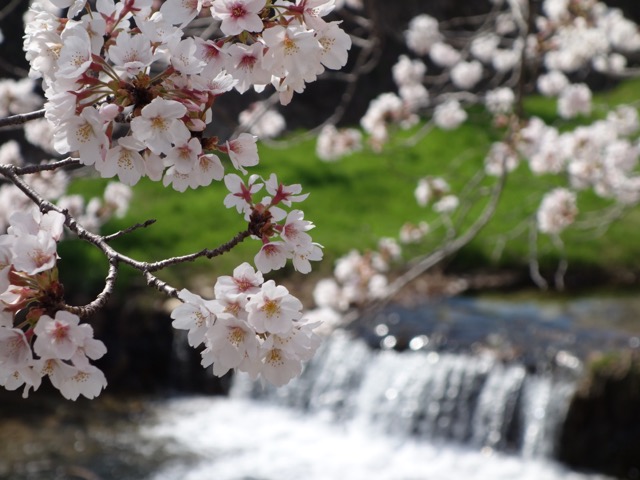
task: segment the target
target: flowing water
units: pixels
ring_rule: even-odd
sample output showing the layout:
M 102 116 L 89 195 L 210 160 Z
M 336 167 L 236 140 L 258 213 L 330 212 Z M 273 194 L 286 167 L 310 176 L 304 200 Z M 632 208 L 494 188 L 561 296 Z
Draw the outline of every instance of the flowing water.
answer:
M 159 407 L 161 422 L 144 431 L 151 438 L 165 438 L 171 443 L 173 455 L 197 453 L 198 460 L 176 461 L 151 478 L 155 480 L 203 480 L 211 478 L 222 480 L 284 480 L 288 479 L 323 480 L 341 479 L 384 480 L 446 480 L 463 478 L 473 480 L 528 479 L 542 480 L 604 478 L 569 471 L 549 459 L 574 386 L 571 380 L 547 375 L 530 375 L 522 365 L 504 365 L 493 357 L 417 352 L 373 351 L 364 342 L 339 333 L 326 342 L 300 379 L 281 389 L 264 388 L 244 377 L 236 378 L 231 396 L 225 399 L 197 398 L 175 399 Z
M 326 341 L 300 378 L 280 389 L 267 388 L 240 375 L 235 378 L 229 397 L 186 396 L 167 399 L 147 399 L 115 408 L 113 414 L 82 408 L 28 420 L 6 419 L 0 425 L 5 442 L 0 450 L 0 479 L 187 480 L 465 480 L 581 480 L 606 478 L 598 475 L 571 471 L 552 460 L 559 431 L 580 374 L 582 353 L 597 344 L 616 347 L 638 343 L 636 336 L 617 333 L 615 328 L 602 330 L 577 314 L 582 311 L 591 316 L 599 305 L 612 323 L 617 317 L 601 304 L 537 310 L 493 301 L 458 304 L 439 305 L 410 312 L 397 310 L 378 317 L 355 338 L 348 332 L 337 332 Z M 401 352 L 390 348 L 371 348 L 371 344 L 390 347 L 400 340 L 410 347 Z M 500 333 L 499 349 L 487 348 L 496 332 Z M 512 354 L 504 358 L 505 344 Z M 395 322 L 400 315 L 408 322 Z

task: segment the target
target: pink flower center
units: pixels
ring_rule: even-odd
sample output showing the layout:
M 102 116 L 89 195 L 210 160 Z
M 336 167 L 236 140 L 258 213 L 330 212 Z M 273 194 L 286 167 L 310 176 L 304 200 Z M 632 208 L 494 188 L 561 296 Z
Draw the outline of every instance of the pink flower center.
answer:
M 67 338 L 68 337 L 69 325 L 66 325 L 59 322 L 55 322 L 54 327 L 52 333 L 52 337 L 57 341 L 63 340 Z
M 257 60 L 258 59 L 254 56 L 250 55 L 244 55 L 241 60 L 239 64 L 239 68 L 245 68 L 249 69 L 253 68 Z
M 237 3 L 231 8 L 231 16 L 236 19 L 244 17 L 247 13 L 246 8 L 245 10 L 244 5 Z
M 240 292 L 245 292 L 254 287 L 255 285 L 248 279 L 244 277 L 240 278 L 235 278 L 234 276 L 233 281 L 237 287 Z

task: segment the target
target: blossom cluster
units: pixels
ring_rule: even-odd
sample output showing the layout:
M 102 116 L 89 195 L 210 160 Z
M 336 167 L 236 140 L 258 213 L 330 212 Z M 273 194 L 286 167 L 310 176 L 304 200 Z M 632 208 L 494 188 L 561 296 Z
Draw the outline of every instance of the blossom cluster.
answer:
M 315 354 L 320 338 L 312 331 L 319 325 L 305 320 L 302 314 L 302 303 L 283 286 L 277 284 L 272 280 L 264 281 L 261 271 L 256 271 L 246 262 L 233 270 L 233 276 L 220 276 L 214 287 L 215 299 L 207 300 L 185 289 L 180 292 L 179 297 L 184 303 L 172 310 L 173 326 L 178 329 L 188 330 L 188 342 L 193 348 L 205 344 L 202 353 L 202 367 L 212 366 L 214 375 L 222 376 L 232 369 L 249 373 L 253 379 L 261 377 L 275 386 L 283 385 L 302 372 L 302 362 L 307 361 Z
M 316 147 L 316 154 L 321 160 L 329 162 L 337 160 L 346 155 L 357 151 L 362 150 L 362 135 L 360 131 L 354 128 L 341 128 L 339 129 L 329 123 L 323 127 L 318 136 Z
M 27 27 L 24 47 L 31 66 L 30 76 L 44 79 L 46 119 L 53 125 L 54 147 L 61 154 L 77 151 L 82 164 L 93 166 L 104 177 L 118 176 L 123 183 L 132 185 L 145 175 L 181 191 L 207 185 L 224 177 L 225 169 L 219 154 L 227 156 L 231 165 L 245 174 L 244 168 L 258 163 L 254 137 L 247 134 L 225 142 L 204 135 L 206 126 L 213 120 L 213 106 L 217 97 L 233 89 L 241 93 L 251 88 L 261 92 L 269 83 L 275 87 L 283 104 L 289 103 L 294 92 L 301 92 L 327 68 L 335 70 L 344 66 L 351 40 L 340 28 L 338 22 L 327 22 L 322 18 L 333 9 L 333 1 L 279 1 L 267 4 L 266 0 L 220 0 L 192 2 L 168 0 L 155 12 L 152 0 L 103 0 L 96 3 L 95 11 L 83 0 L 54 0 L 55 7 L 68 8 L 68 18 L 62 19 L 36 2 L 31 13 L 32 21 Z M 222 35 L 218 40 L 186 36 L 184 27 L 207 10 L 219 24 Z
M 94 338 L 93 329 L 89 324 L 81 323 L 77 315 L 60 309 L 63 291 L 57 277 L 57 244 L 63 233 L 64 215 L 54 211 L 41 214 L 38 210 L 32 213 L 16 212 L 11 217 L 8 233 L 0 236 L 0 384 L 9 390 L 15 390 L 23 386 L 25 398 L 31 389 L 38 390 L 43 377 L 47 376 L 54 387 L 58 389 L 65 398 L 75 400 L 80 395 L 90 398 L 97 396 L 106 385 L 104 374 L 89 362 L 103 356 L 107 349 L 102 342 Z
M 368 301 L 384 298 L 389 281 L 386 275 L 392 263 L 400 259 L 402 252 L 400 245 L 393 238 L 382 238 L 379 242 L 377 250 L 363 253 L 353 250 L 337 260 L 333 274 L 333 278 L 325 279 L 318 282 L 313 292 L 315 304 L 320 308 L 327 308 L 339 312 L 343 312 L 355 305 L 363 305 Z
M 96 196 L 86 200 L 82 195 L 66 193 L 71 179 L 68 173 L 60 169 L 35 172 L 24 179 L 25 184 L 40 194 L 45 200 L 53 202 L 59 207 L 66 210 L 89 231 L 98 232 L 102 226 L 113 217 L 122 218 L 128 210 L 132 197 L 131 188 L 119 182 L 110 182 L 106 187 L 101 198 Z M 15 185 L 11 183 L 0 184 L 0 204 L 4 206 L 0 211 L 0 231 L 5 232 L 10 224 L 10 217 L 16 212 L 38 212 L 38 207 Z M 15 141 L 11 140 L 0 146 L 0 165 L 12 165 L 18 167 L 22 166 L 26 163 L 20 150 L 19 144 Z M 34 138 L 44 139 L 39 127 L 48 125 L 45 119 L 44 123 L 36 121 L 29 124 L 25 130 L 28 140 L 31 132 L 35 132 Z
M 515 98 L 514 82 L 528 61 L 542 66 L 535 86 L 544 96 L 557 97 L 557 114 L 565 120 L 592 113 L 592 92 L 586 84 L 572 82 L 576 78 L 582 78 L 587 67 L 610 74 L 623 74 L 627 66 L 627 56 L 640 49 L 640 33 L 634 23 L 624 17 L 621 11 L 594 0 L 544 0 L 540 13 L 535 11 L 531 28 L 523 28 L 523 19 L 528 13 L 524 2 L 495 1 L 497 10 L 486 16 L 485 25 L 493 26 L 468 37 L 458 37 L 442 28 L 437 19 L 425 14 L 418 15 L 409 22 L 405 35 L 406 45 L 417 58 L 401 55 L 391 71 L 399 93 L 385 92 L 372 101 L 361 123 L 374 150 L 379 150 L 388 141 L 390 125 L 413 126 L 420 115 L 430 116 L 434 125 L 444 130 L 452 130 L 468 119 L 464 104 L 483 104 L 492 115 L 496 126 L 510 128 L 504 140 L 493 143 L 485 158 L 484 170 L 487 175 L 498 176 L 516 169 L 524 158 L 534 174 L 566 174 L 572 190 L 592 188 L 599 196 L 629 205 L 639 203 L 638 146 L 633 139 L 638 130 L 637 110 L 633 107 L 620 107 L 603 120 L 562 132 L 537 118 L 522 123 L 514 111 Z M 458 199 L 440 191 L 433 206 L 437 213 L 450 213 L 458 206 Z M 419 204 L 425 205 L 432 200 L 431 177 L 419 179 L 415 194 Z M 540 222 L 541 231 L 548 233 L 559 229 L 543 227 L 547 222 Z M 566 215 L 568 223 L 576 215 Z
M 538 228 L 541 232 L 549 234 L 558 234 L 573 222 L 578 212 L 576 204 L 576 194 L 564 188 L 556 188 L 544 196 L 537 212 L 537 218 Z
M 256 136 L 260 139 L 267 139 L 276 137 L 282 133 L 286 128 L 286 121 L 282 115 L 277 111 L 264 102 L 254 102 L 246 109 L 239 114 L 239 119 L 240 129 L 247 130 L 252 134 Z
M 249 225 L 239 240 L 250 234 L 263 244 L 254 261 L 259 270 L 244 264 L 216 283 L 216 300 L 207 303 L 183 289 L 179 297 L 185 303 L 174 311 L 177 329 L 192 312 L 197 323 L 205 317 L 209 328 L 196 343 L 206 343 L 202 364 L 213 364 L 216 375 L 235 367 L 279 385 L 298 374 L 317 346 L 314 325 L 302 320 L 302 303 L 272 281 L 263 281 L 262 274 L 283 267 L 289 259 L 297 271 L 308 273 L 312 262 L 322 259 L 322 248 L 306 233 L 314 227 L 299 209 L 283 210 L 306 198 L 299 185 L 284 186 L 273 174 L 266 180 L 248 174 L 247 169 L 258 164 L 257 136 L 275 136 L 285 127 L 282 117 L 269 109 L 264 119 L 254 115 L 261 106 L 243 114 L 243 122 L 250 132 L 225 140 L 206 134 L 207 127 L 214 122 L 216 98 L 229 92 L 261 91 L 273 86 L 283 106 L 326 70 L 343 68 L 352 41 L 337 22 L 323 19 L 336 7 L 362 8 L 358 1 L 310 0 L 168 0 L 161 2 L 150 0 L 33 0 L 25 19 L 24 49 L 30 65 L 29 80 L 0 83 L 0 109 L 4 114 L 26 112 L 40 106 L 40 99 L 32 93 L 34 81 L 39 79 L 46 98 L 44 119 L 31 122 L 25 129 L 27 139 L 49 154 L 78 155 L 80 164 L 92 166 L 105 178 L 118 177 L 122 184 L 109 184 L 104 201 L 65 194 L 69 176 L 57 168 L 44 167 L 17 185 L 0 186 L 0 196 L 19 211 L 3 213 L 7 234 L 0 237 L 0 384 L 11 390 L 24 385 L 25 394 L 38 388 L 44 375 L 66 398 L 95 397 L 106 385 L 105 377 L 90 361 L 99 359 L 107 349 L 64 301 L 57 269 L 57 247 L 66 221 L 87 234 L 110 216 L 124 214 L 132 194 L 129 188 L 145 176 L 181 191 L 223 180 L 230 192 L 223 203 L 243 214 Z M 0 149 L 0 162 L 12 176 L 22 161 L 17 144 L 9 142 Z M 188 35 L 191 20 L 207 16 L 220 33 L 216 39 Z M 41 211 L 14 200 L 15 194 L 32 189 Z M 266 192 L 262 199 L 255 196 L 263 188 Z M 190 344 L 198 334 L 190 332 Z M 71 166 L 73 159 L 59 163 Z M 109 275 L 105 292 L 111 288 Z M 157 287 L 171 294 L 171 288 Z
M 245 218 L 250 224 L 251 233 L 262 241 L 261 248 L 255 257 L 255 265 L 263 273 L 283 268 L 288 260 L 291 260 L 296 271 L 308 274 L 311 270 L 311 261 L 320 261 L 323 255 L 322 246 L 314 242 L 307 232 L 314 228 L 314 223 L 304 219 L 304 214 L 301 210 L 293 209 L 287 213 L 282 207 L 291 207 L 293 203 L 300 202 L 307 198 L 308 194 L 301 194 L 302 189 L 299 184 L 287 186 L 279 182 L 275 174 L 271 174 L 267 180 L 263 180 L 257 175 L 251 175 L 246 183 L 238 175 L 230 174 L 225 177 L 225 183 L 230 192 L 224 199 L 224 203 L 227 208 L 235 208 L 239 213 L 243 213 Z M 258 200 L 255 196 L 264 187 L 268 195 Z M 277 236 L 281 240 L 274 240 Z
M 459 203 L 458 197 L 450 193 L 450 186 L 442 177 L 433 177 L 430 176 L 419 179 L 414 194 L 418 205 L 424 207 L 433 202 L 432 209 L 439 214 L 450 214 L 458 207 Z
M 421 117 L 431 118 L 436 127 L 452 131 L 468 119 L 464 107 L 468 104 L 484 104 L 497 120 L 504 122 L 503 116 L 511 114 L 516 97 L 514 89 L 525 63 L 542 65 L 536 87 L 543 95 L 558 97 L 558 113 L 564 119 L 592 113 L 592 94 L 586 83 L 572 83 L 571 78 L 582 78 L 587 67 L 612 75 L 623 75 L 627 70 L 627 56 L 640 50 L 640 34 L 634 23 L 624 17 L 621 11 L 594 0 L 545 0 L 539 13 L 534 16 L 531 29 L 525 26 L 524 18 L 528 13 L 526 2 L 495 1 L 496 10 L 486 17 L 483 29 L 474 35 L 460 36 L 442 29 L 438 20 L 426 14 L 419 14 L 410 21 L 404 34 L 407 47 L 417 58 L 401 54 L 391 71 L 398 92 L 386 92 L 373 99 L 361 121 L 361 126 L 368 136 L 369 145 L 378 152 L 389 140 L 389 129 L 392 125 L 407 128 L 415 125 Z M 351 153 L 348 148 L 334 153 L 334 157 Z

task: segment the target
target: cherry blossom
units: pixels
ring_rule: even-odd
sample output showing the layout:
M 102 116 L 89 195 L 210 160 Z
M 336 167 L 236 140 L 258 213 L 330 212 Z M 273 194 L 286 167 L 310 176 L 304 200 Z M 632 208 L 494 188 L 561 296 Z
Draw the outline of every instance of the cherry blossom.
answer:
M 218 18 L 222 21 L 220 28 L 225 35 L 238 35 L 244 31 L 255 32 L 260 32 L 263 28 L 263 22 L 258 15 L 265 5 L 267 0 L 214 0 L 212 6 L 211 12 L 214 18 Z
M 160 12 L 164 18 L 171 19 L 172 23 L 177 24 L 186 25 L 199 14 L 203 6 L 203 0 L 168 0 L 163 3 L 160 9 Z
M 129 186 L 135 185 L 141 177 L 145 175 L 146 170 L 144 161 L 139 152 L 143 146 L 138 140 L 132 137 L 123 137 L 118 140 L 118 145 L 109 149 L 106 154 L 104 160 L 98 160 L 95 165 L 96 170 L 100 172 L 102 177 L 106 178 L 110 178 L 117 175 L 120 181 Z
M 213 325 L 216 320 L 216 316 L 213 312 L 213 302 L 207 301 L 183 288 L 179 294 L 179 297 L 184 303 L 173 310 L 170 317 L 173 319 L 172 326 L 177 329 L 188 330 L 188 341 L 190 346 L 195 347 L 204 342 L 206 332 Z
M 287 259 L 292 258 L 294 249 L 285 242 L 277 241 L 273 241 L 264 244 L 256 255 L 254 261 L 256 266 L 261 272 L 266 273 L 283 268 L 286 264 Z
M 537 213 L 537 217 L 538 227 L 541 232 L 551 234 L 558 234 L 574 221 L 577 214 L 576 197 L 575 193 L 563 188 L 556 188 L 544 196 Z
M 62 360 L 67 360 L 71 359 L 79 347 L 83 345 L 85 341 L 92 332 L 80 327 L 78 317 L 68 312 L 62 311 L 57 311 L 54 319 L 47 315 L 41 316 L 34 329 L 36 337 L 33 348 L 35 353 L 43 358 L 56 358 Z M 90 327 L 86 324 L 82 324 L 88 327 Z
M 207 367 L 213 364 L 213 374 L 220 377 L 225 374 L 231 369 L 237 368 L 242 371 L 255 371 L 257 362 L 258 358 L 258 349 L 259 343 L 254 329 L 244 321 L 231 316 L 220 315 L 214 325 L 207 331 L 207 347 L 202 353 L 202 366 Z
M 180 119 L 187 114 L 187 108 L 182 104 L 173 100 L 168 100 L 157 97 L 142 109 L 141 115 L 135 118 L 131 122 L 131 129 L 134 137 L 142 142 L 154 153 L 159 154 L 168 152 L 171 148 L 172 144 L 184 143 L 189 139 L 190 135 L 189 131 Z
M 230 208 L 235 207 L 238 213 L 249 213 L 253 202 L 252 198 L 254 194 L 261 190 L 264 184 L 257 182 L 259 178 L 257 175 L 250 176 L 246 185 L 240 176 L 233 174 L 227 174 L 224 178 L 224 182 L 230 193 L 225 197 L 224 202 L 225 207 Z
M 151 47 L 151 42 L 143 35 L 131 35 L 127 32 L 121 32 L 116 38 L 115 44 L 110 47 L 108 51 L 110 60 L 114 63 L 114 67 L 116 71 L 128 77 L 134 76 L 143 71 L 150 66 L 154 59 Z
M 249 314 L 248 319 L 249 323 L 255 328 L 258 333 L 268 332 L 278 334 L 286 334 L 290 332 L 293 327 L 293 321 L 301 318 L 302 303 L 296 298 L 289 294 L 289 292 L 284 286 L 276 285 L 273 280 L 269 280 L 261 286 L 261 291 L 251 297 L 246 307 Z
M 298 376 L 302 370 L 302 366 L 300 360 L 279 348 L 264 349 L 263 357 L 264 361 L 264 366 L 262 370 L 262 375 L 272 384 L 276 386 L 282 386 L 289 382 L 291 378 Z
M 422 14 L 413 18 L 409 24 L 409 28 L 405 33 L 407 46 L 413 51 L 418 54 L 423 55 L 427 54 L 432 46 L 440 40 L 441 36 L 438 25 L 438 21 L 434 18 L 426 14 Z
M 257 147 L 256 143 L 257 137 L 247 133 L 242 133 L 235 139 L 227 141 L 225 145 L 228 154 L 234 167 L 244 174 L 248 173 L 244 167 L 249 167 L 257 165 L 259 161 Z
M 108 140 L 105 130 L 104 123 L 100 117 L 99 113 L 94 107 L 87 107 L 76 117 L 70 118 L 60 125 L 54 132 L 54 146 L 59 153 L 66 153 L 78 150 L 81 162 L 87 165 L 93 165 L 101 154 L 102 149 L 108 145 Z
M 78 25 L 65 29 L 61 36 L 62 46 L 59 54 L 58 67 L 56 74 L 59 77 L 73 79 L 77 78 L 85 72 L 90 66 L 92 62 L 92 55 L 91 42 L 87 32 L 82 26 Z
M 232 276 L 223 276 L 219 277 L 215 285 L 215 296 L 218 298 L 230 295 L 234 297 L 240 295 L 247 297 L 254 294 L 258 293 L 264 280 L 261 271 L 256 272 L 252 266 L 245 262 L 234 269 Z
M 7 370 L 11 372 L 19 368 L 27 365 L 33 358 L 31 349 L 24 333 L 22 330 L 13 328 L 0 327 L 0 370 Z

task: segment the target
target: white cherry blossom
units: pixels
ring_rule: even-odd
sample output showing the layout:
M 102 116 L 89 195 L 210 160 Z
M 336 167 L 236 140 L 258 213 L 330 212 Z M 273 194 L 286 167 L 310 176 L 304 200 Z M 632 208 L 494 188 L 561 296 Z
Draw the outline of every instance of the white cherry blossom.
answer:
M 64 78 L 75 79 L 84 73 L 88 69 L 92 62 L 92 55 L 91 42 L 87 32 L 80 24 L 76 24 L 69 28 L 66 28 L 61 35 L 62 47 L 59 54 L 58 65 L 56 76 Z
M 171 312 L 172 326 L 177 329 L 188 330 L 188 341 L 190 346 L 195 347 L 204 342 L 206 332 L 215 322 L 216 316 L 213 312 L 213 301 L 207 301 L 183 288 L 179 293 L 179 297 L 184 303 L 177 307 Z
M 65 153 L 72 152 L 76 150 L 79 152 L 80 161 L 86 165 L 93 165 L 101 154 L 101 150 L 107 146 L 109 142 L 105 130 L 104 123 L 100 116 L 99 112 L 94 107 L 85 107 L 78 116 L 70 118 L 58 126 L 54 133 L 54 137 L 55 141 L 54 146 L 59 153 Z
M 145 147 L 135 138 L 128 136 L 118 139 L 118 144 L 107 151 L 104 160 L 98 160 L 95 165 L 96 170 L 98 170 L 103 178 L 110 178 L 117 175 L 120 181 L 129 186 L 135 185 L 146 172 L 145 163 L 139 151 Z
M 207 339 L 206 343 L 207 347 L 202 353 L 202 366 L 207 367 L 213 364 L 213 374 L 220 377 L 225 374 L 231 369 L 237 368 L 242 371 L 252 372 L 257 370 L 258 354 L 259 343 L 254 329 L 246 322 L 229 315 L 221 315 L 212 327 L 208 330 L 206 335 Z
M 293 321 L 300 319 L 302 315 L 302 303 L 296 298 L 290 294 L 286 287 L 280 285 L 276 285 L 273 280 L 268 280 L 261 287 L 261 291 L 250 298 L 247 304 L 248 318 L 249 323 L 255 328 L 257 333 L 262 333 L 266 332 L 278 334 L 287 334 L 293 329 Z
M 143 34 L 131 35 L 127 31 L 119 33 L 114 44 L 108 50 L 110 60 L 114 63 L 115 70 L 127 77 L 134 76 L 143 71 L 150 66 L 154 59 L 151 46 L 151 42 Z
M 541 232 L 551 234 L 558 234 L 573 222 L 578 212 L 576 204 L 576 194 L 564 188 L 556 188 L 544 196 L 537 213 L 538 228 Z
M 181 103 L 174 100 L 168 100 L 158 97 L 141 110 L 141 115 L 134 118 L 131 122 L 131 129 L 134 137 L 142 142 L 154 153 L 158 154 L 167 152 L 171 149 L 172 145 L 185 142 L 189 139 L 190 135 L 189 131 L 181 119 L 187 112 L 186 107 Z

